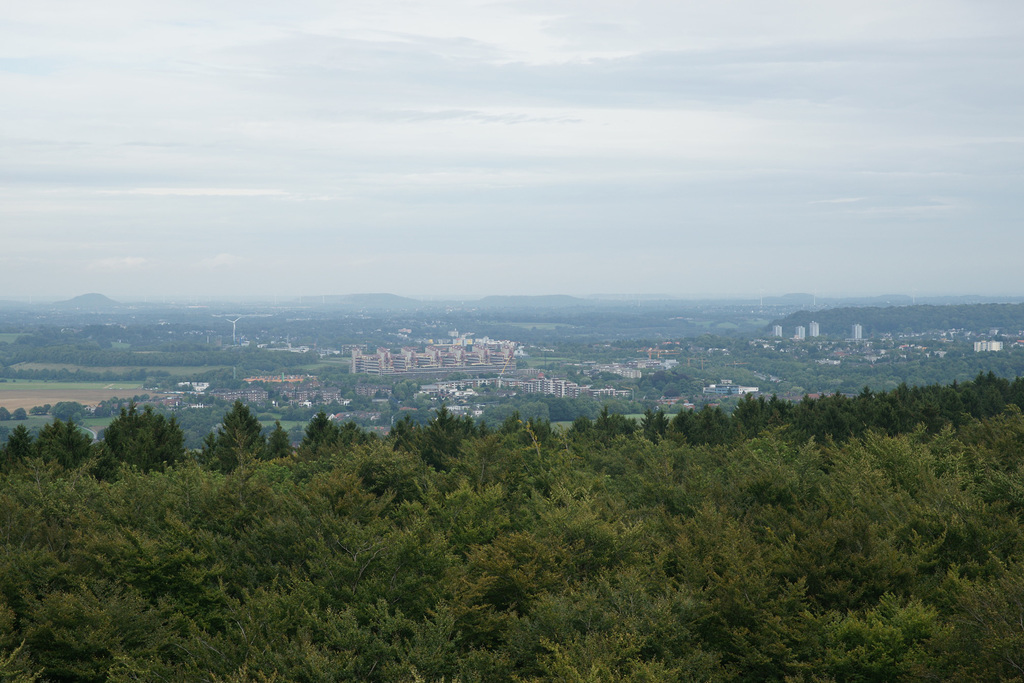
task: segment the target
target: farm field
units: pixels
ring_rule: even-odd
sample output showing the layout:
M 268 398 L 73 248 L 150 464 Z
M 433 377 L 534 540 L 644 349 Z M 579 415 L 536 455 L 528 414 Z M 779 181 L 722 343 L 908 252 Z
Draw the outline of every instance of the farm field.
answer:
M 115 397 L 128 398 L 143 393 L 142 385 L 138 383 L 126 382 L 105 383 L 101 382 L 56 382 L 19 380 L 15 381 L 0 382 L 0 406 L 12 411 L 20 407 L 27 410 L 33 407 L 48 404 L 55 404 L 62 401 L 74 401 L 87 405 Z
M 232 367 L 228 365 L 189 366 L 161 366 L 157 365 L 127 366 L 90 366 L 62 363 L 30 362 L 24 362 L 10 366 L 12 370 L 66 370 L 72 373 L 80 371 L 99 373 L 105 372 L 118 373 L 135 372 L 140 370 L 153 371 L 161 371 L 176 375 L 194 375 L 206 372 L 219 370 Z
M 23 335 L 20 333 L 0 333 L 0 343 L 15 343 L 17 339 Z

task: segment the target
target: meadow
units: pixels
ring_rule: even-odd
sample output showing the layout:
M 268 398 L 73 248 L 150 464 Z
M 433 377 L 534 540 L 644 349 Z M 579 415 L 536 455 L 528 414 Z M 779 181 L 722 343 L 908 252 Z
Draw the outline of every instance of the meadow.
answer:
M 48 403 L 52 405 L 62 401 L 74 401 L 87 405 L 116 397 L 129 398 L 142 392 L 142 385 L 137 382 L 67 382 L 32 380 L 8 380 L 0 383 L 0 406 L 12 411 L 20 407 L 27 410 L 35 406 L 40 406 Z
M 171 366 L 152 365 L 138 366 L 92 366 L 69 363 L 29 362 L 22 362 L 10 366 L 11 370 L 20 371 L 36 370 L 53 371 L 65 370 L 71 373 L 82 371 L 93 373 L 103 373 L 108 372 L 114 374 L 136 372 L 143 369 L 149 372 L 164 372 L 177 376 L 189 376 L 232 367 L 228 365 Z

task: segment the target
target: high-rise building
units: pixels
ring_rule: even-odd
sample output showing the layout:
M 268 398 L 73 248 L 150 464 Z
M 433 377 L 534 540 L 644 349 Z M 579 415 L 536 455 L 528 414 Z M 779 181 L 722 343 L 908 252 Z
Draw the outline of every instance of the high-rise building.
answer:
M 814 321 L 809 322 L 809 336 L 813 338 L 819 336 L 820 332 L 819 323 Z
M 852 339 L 859 340 L 863 339 L 863 329 L 861 324 L 854 324 L 852 327 Z
M 778 337 L 782 337 L 783 335 L 783 329 L 781 325 L 774 325 L 773 328 L 773 336 Z
M 796 333 L 794 338 L 798 340 L 803 340 L 806 336 L 806 330 L 804 326 L 796 326 Z

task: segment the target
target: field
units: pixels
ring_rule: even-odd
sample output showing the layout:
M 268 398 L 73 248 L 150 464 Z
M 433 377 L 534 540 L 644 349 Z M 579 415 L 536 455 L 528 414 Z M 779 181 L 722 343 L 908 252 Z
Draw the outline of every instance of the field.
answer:
M 22 334 L 20 333 L 0 333 L 0 343 L 14 343 Z
M 57 382 L 14 380 L 0 383 L 0 406 L 12 411 L 20 407 L 27 410 L 35 406 L 44 405 L 48 403 L 52 405 L 62 401 L 74 401 L 87 405 L 94 404 L 113 397 L 130 398 L 135 395 L 143 393 L 142 384 L 129 382 L 104 383 L 100 382 Z
M 46 425 L 52 422 L 54 418 L 50 415 L 43 416 L 30 416 L 24 420 L 11 420 L 0 423 L 0 425 L 11 431 L 16 426 L 22 425 L 31 430 L 38 431 Z M 106 428 L 113 419 L 112 417 L 105 417 L 103 418 L 87 418 L 81 421 L 75 421 L 79 428 L 90 434 L 94 440 L 100 431 Z
M 156 365 L 136 366 L 86 366 L 73 364 L 37 362 L 24 362 L 10 366 L 14 370 L 66 370 L 72 373 L 80 371 L 95 373 L 109 372 L 114 373 L 120 373 L 135 372 L 139 370 L 154 371 L 163 371 L 176 376 L 189 376 L 232 367 L 227 365 L 189 366 L 160 366 Z

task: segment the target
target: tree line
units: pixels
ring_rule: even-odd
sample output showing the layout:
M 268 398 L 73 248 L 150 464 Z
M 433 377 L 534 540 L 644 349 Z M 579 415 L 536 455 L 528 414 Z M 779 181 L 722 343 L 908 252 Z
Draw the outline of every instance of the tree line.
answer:
M 605 410 L 566 429 L 512 415 L 496 426 L 454 416 L 443 408 L 425 426 L 403 419 L 383 438 L 317 414 L 297 444 L 286 443 L 276 429 L 267 436 L 246 406 L 236 402 L 199 450 L 184 449 L 175 419 L 129 404 L 95 444 L 63 420 L 6 441 L 0 468 L 0 677 L 23 681 L 335 681 L 656 681 L 1006 680 L 1024 676 L 1024 631 L 1018 626 L 1024 595 L 1024 477 L 1019 446 L 1024 440 L 1020 384 L 984 375 L 967 384 L 790 403 L 750 398 L 729 417 L 721 437 L 701 436 L 687 421 L 719 421 L 714 408 L 674 418 L 650 410 L 639 422 Z
M 798 325 L 806 326 L 813 320 L 820 324 L 822 332 L 827 336 L 842 337 L 849 336 L 853 324 L 861 324 L 865 335 L 873 335 L 924 332 L 957 329 L 983 333 L 994 327 L 1013 334 L 1024 329 L 1024 304 L 986 304 L 924 305 L 869 307 L 847 307 L 816 311 L 798 311 L 772 323 L 791 329 Z

